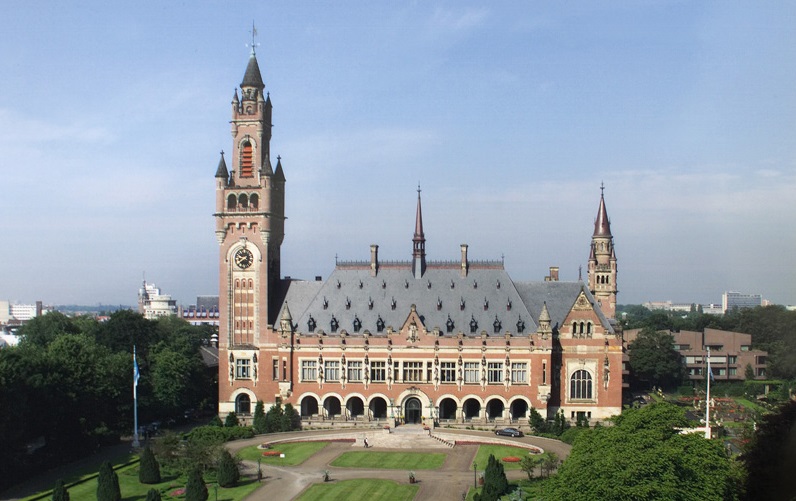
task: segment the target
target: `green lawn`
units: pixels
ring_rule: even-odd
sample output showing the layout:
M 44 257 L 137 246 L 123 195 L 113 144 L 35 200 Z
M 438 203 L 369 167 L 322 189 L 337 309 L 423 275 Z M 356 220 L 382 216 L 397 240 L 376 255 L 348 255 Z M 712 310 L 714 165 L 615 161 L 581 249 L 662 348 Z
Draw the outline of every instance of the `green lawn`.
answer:
M 746 408 L 756 412 L 766 412 L 765 408 L 756 403 L 744 398 L 733 398 L 736 402 Z
M 115 471 L 118 476 L 123 500 L 130 501 L 139 501 L 144 499 L 149 489 L 154 488 L 159 490 L 163 499 L 185 500 L 185 495 L 173 496 L 168 495 L 174 491 L 185 487 L 186 478 L 174 476 L 168 477 L 164 476 L 164 481 L 158 484 L 145 485 L 138 482 L 138 464 L 134 464 Z M 233 488 L 218 488 L 218 501 L 238 501 L 243 499 L 259 486 L 256 480 L 242 479 L 239 485 Z M 71 501 L 91 501 L 96 500 L 97 481 L 96 477 L 74 486 L 68 489 Z M 209 486 L 210 498 L 215 499 L 213 486 Z M 215 479 L 206 475 L 205 480 L 209 484 Z
M 266 450 L 279 451 L 285 454 L 284 459 L 277 456 L 262 456 L 266 449 L 259 449 L 255 446 L 246 447 L 237 452 L 238 457 L 245 460 L 256 461 L 261 457 L 261 463 L 265 465 L 288 466 L 294 466 L 302 463 L 307 459 L 328 445 L 330 442 L 292 442 L 294 443 L 273 444 L 272 448 Z
M 419 488 L 417 485 L 401 484 L 388 480 L 366 479 L 355 479 L 343 481 L 314 484 L 299 497 L 298 501 L 330 501 L 337 500 L 344 501 L 360 499 L 370 499 L 382 501 L 408 501 L 413 500 Z
M 334 460 L 331 465 L 337 467 L 391 469 L 420 470 L 426 470 L 440 468 L 448 455 L 441 453 L 396 452 L 358 451 L 352 451 L 344 453 Z
M 511 456 L 519 457 L 521 459 L 529 453 L 530 449 L 509 446 L 497 445 L 480 445 L 474 460 L 477 465 L 478 471 L 483 471 L 486 467 L 488 460 L 490 454 L 494 455 L 496 459 L 500 460 L 504 457 Z M 504 470 L 520 470 L 520 463 L 503 462 Z

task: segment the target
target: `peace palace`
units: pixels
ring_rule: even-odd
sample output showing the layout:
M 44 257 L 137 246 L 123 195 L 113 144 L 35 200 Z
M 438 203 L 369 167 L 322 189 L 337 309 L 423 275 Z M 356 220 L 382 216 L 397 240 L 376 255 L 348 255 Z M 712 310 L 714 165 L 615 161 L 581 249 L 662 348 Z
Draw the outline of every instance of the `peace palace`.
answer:
M 215 230 L 219 244 L 219 411 L 222 416 L 234 410 L 240 418 L 250 419 L 256 402 L 293 404 L 306 426 L 420 423 L 459 426 L 494 426 L 510 423 L 527 428 L 531 407 L 550 419 L 561 410 L 567 419 L 588 418 L 592 423 L 620 413 L 622 397 L 622 339 L 615 322 L 617 263 L 604 197 L 600 197 L 590 248 L 587 283 L 558 281 L 558 268 L 550 268 L 550 275 L 540 282 L 516 282 L 506 273 L 502 261 L 471 261 L 465 244 L 458 259 L 442 262 L 427 261 L 419 189 L 410 261 L 380 262 L 378 245 L 371 245 L 369 261 L 339 262 L 327 280 L 304 281 L 281 278 L 280 256 L 285 224 L 285 176 L 279 156 L 274 169 L 271 158 L 272 106 L 253 50 L 239 90 L 232 99 L 232 151 L 229 170 L 223 152 L 216 173 Z

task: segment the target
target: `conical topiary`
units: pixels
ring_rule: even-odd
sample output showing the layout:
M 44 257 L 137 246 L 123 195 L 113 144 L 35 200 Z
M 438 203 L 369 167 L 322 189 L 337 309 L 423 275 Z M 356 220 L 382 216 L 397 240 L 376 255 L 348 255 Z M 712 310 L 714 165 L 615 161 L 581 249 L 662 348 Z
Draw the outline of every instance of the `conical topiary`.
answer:
M 264 405 L 262 401 L 258 401 L 256 405 L 253 420 L 253 429 L 256 434 L 261 434 L 266 433 L 266 421 L 264 409 Z
M 113 470 L 111 464 L 106 460 L 100 467 L 98 476 L 97 493 L 97 501 L 120 501 L 121 497 L 120 488 L 117 474 Z
M 202 476 L 201 470 L 197 467 L 197 468 L 192 469 L 188 476 L 186 487 L 185 497 L 186 501 L 207 501 L 208 497 L 208 492 Z
M 58 479 L 55 486 L 53 490 L 52 501 L 70 501 L 70 497 L 62 479 Z
M 160 492 L 156 489 L 152 488 L 147 493 L 147 495 L 145 501 L 161 501 L 161 496 Z
M 160 468 L 159 464 L 150 447 L 146 446 L 143 451 L 140 458 L 139 473 L 139 481 L 144 484 L 156 484 L 161 482 Z
M 221 453 L 217 467 L 217 482 L 222 487 L 232 487 L 238 484 L 240 474 L 237 465 L 229 452 L 225 450 L 221 452 Z

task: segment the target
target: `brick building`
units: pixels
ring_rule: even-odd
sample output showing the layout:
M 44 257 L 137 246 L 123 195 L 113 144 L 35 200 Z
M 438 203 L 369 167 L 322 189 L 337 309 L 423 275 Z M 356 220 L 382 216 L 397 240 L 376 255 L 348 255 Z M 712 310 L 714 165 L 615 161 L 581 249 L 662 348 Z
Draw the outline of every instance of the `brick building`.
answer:
M 215 232 L 219 243 L 219 414 L 235 411 L 240 417 L 250 417 L 256 401 L 292 403 L 306 422 L 364 423 L 377 422 L 510 423 L 526 424 L 532 406 L 548 417 L 561 410 L 573 421 L 579 415 L 596 421 L 620 413 L 622 397 L 622 338 L 615 325 L 617 263 L 604 197 L 600 197 L 590 248 L 587 282 L 561 282 L 555 266 L 543 282 L 515 282 L 506 272 L 502 261 L 470 261 L 466 244 L 453 261 L 427 262 L 420 193 L 418 188 L 410 261 L 394 262 L 380 261 L 378 245 L 371 245 L 369 259 L 356 262 L 338 262 L 327 280 L 302 281 L 281 278 L 281 246 L 284 236 L 285 173 L 279 156 L 274 169 L 270 150 L 272 105 L 261 75 L 256 55 L 253 50 L 239 90 L 232 99 L 232 137 L 231 170 L 223 153 L 216 172 Z

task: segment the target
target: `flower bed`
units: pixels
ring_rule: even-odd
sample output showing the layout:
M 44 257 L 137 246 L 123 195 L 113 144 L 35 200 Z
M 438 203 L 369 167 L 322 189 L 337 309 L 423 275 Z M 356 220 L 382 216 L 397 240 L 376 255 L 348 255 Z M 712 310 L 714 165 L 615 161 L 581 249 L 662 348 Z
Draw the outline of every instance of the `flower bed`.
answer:
M 176 497 L 184 495 L 186 490 L 185 488 L 179 488 L 181 489 L 177 489 L 169 493 L 169 496 L 172 497 Z
M 262 453 L 262 456 L 269 457 L 275 456 L 279 456 L 282 454 L 281 451 L 275 450 L 269 450 Z
M 507 462 L 512 463 L 519 462 L 522 460 L 521 459 L 515 456 L 510 456 L 500 459 L 504 462 Z

